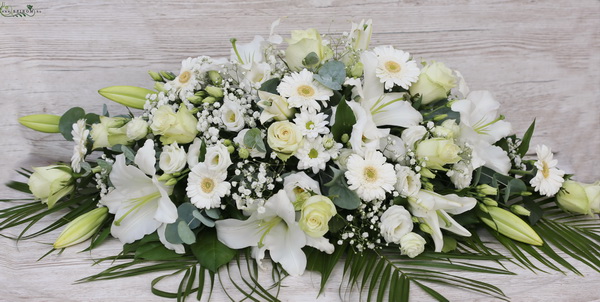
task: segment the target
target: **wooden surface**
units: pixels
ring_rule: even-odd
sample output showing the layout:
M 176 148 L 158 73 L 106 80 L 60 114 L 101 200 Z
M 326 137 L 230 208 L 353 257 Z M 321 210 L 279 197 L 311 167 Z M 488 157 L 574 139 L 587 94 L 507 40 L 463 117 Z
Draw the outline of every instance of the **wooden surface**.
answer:
M 43 165 L 70 158 L 71 144 L 62 142 L 61 136 L 36 133 L 18 125 L 16 117 L 36 113 L 61 114 L 71 106 L 80 106 L 91 112 L 100 112 L 105 101 L 95 91 L 113 85 L 151 86 L 146 70 L 178 70 L 182 59 L 199 55 L 222 56 L 229 54 L 229 37 L 236 37 L 241 42 L 250 41 L 255 34 L 268 35 L 270 22 L 285 16 L 277 32 L 286 36 L 291 29 L 317 28 L 323 33 L 339 33 L 350 30 L 349 21 L 371 18 L 375 21 L 372 45 L 393 44 L 418 58 L 441 61 L 462 72 L 472 90 L 489 89 L 503 105 L 503 113 L 521 135 L 534 117 L 538 118 L 534 143 L 545 143 L 555 151 L 560 165 L 569 172 L 576 172 L 579 180 L 591 182 L 600 179 L 600 4 L 597 0 L 573 1 L 477 1 L 459 0 L 437 1 L 413 1 L 315 0 L 294 2 L 259 0 L 254 1 L 224 0 L 214 2 L 178 1 L 166 5 L 158 1 L 60 1 L 42 1 L 30 2 L 13 0 L 5 4 L 21 9 L 30 4 L 40 11 L 34 17 L 18 18 L 0 17 L 0 100 L 2 107 L 0 125 L 1 183 L 18 178 L 12 169 Z M 161 301 L 150 293 L 150 276 L 87 284 L 73 285 L 74 281 L 106 268 L 107 264 L 92 267 L 90 259 L 115 254 L 120 245 L 114 240 L 93 253 L 77 253 L 77 248 L 35 262 L 46 251 L 58 232 L 37 239 L 17 243 L 0 237 L 0 301 Z M 538 275 L 516 268 L 517 277 L 475 276 L 485 281 L 495 281 L 513 301 L 600 301 L 599 274 L 582 266 L 586 278 L 555 273 Z M 281 297 L 285 301 L 313 301 L 317 291 L 318 277 L 307 274 L 300 278 L 287 278 Z M 453 301 L 489 301 L 486 297 L 449 288 L 443 291 Z M 319 301 L 340 301 L 336 283 L 341 277 L 339 269 Z M 21 197 L 14 192 L 1 188 L 0 198 Z M 219 288 L 213 297 L 215 301 L 228 301 Z M 108 104 L 111 112 L 125 112 L 118 104 Z M 415 290 L 412 301 L 423 301 L 425 295 Z

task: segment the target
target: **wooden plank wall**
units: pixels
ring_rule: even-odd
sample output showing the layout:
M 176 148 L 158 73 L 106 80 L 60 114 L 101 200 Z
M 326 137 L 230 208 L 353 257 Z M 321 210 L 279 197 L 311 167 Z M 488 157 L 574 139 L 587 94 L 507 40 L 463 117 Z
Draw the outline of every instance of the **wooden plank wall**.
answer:
M 441 61 L 462 72 L 472 90 L 490 90 L 503 105 L 503 113 L 521 135 L 533 119 L 538 118 L 533 144 L 545 143 L 554 149 L 560 165 L 569 172 L 577 173 L 577 179 L 590 182 L 600 179 L 600 4 L 598 0 L 512 1 L 441 0 L 435 1 L 408 0 L 404 1 L 317 0 L 301 1 L 262 0 L 180 1 L 42 1 L 30 2 L 15 0 L 4 3 L 23 10 L 28 3 L 40 11 L 34 16 L 19 18 L 0 17 L 0 113 L 1 163 L 0 182 L 18 178 L 12 169 L 48 164 L 58 159 L 69 160 L 72 146 L 63 142 L 60 136 L 36 133 L 18 125 L 16 117 L 36 113 L 61 114 L 71 106 L 80 106 L 91 112 L 99 112 L 106 101 L 96 93 L 97 89 L 113 85 L 151 86 L 146 70 L 178 70 L 182 59 L 197 55 L 228 56 L 230 47 L 229 38 L 235 37 L 242 42 L 250 41 L 255 34 L 268 35 L 271 22 L 285 16 L 277 32 L 286 36 L 291 29 L 317 28 L 323 33 L 339 34 L 350 29 L 350 21 L 371 18 L 375 21 L 372 45 L 393 44 L 418 58 Z M 39 262 L 35 262 L 49 247 L 39 243 L 53 242 L 58 231 L 33 241 L 14 242 L 0 237 L 0 301 L 160 301 L 150 293 L 149 276 L 73 286 L 75 280 L 100 271 L 105 265 L 90 267 L 90 259 L 117 253 L 119 245 L 114 241 L 91 255 L 71 249 L 60 256 L 50 256 Z M 599 274 L 582 267 L 588 278 L 560 274 L 537 275 L 519 269 L 516 277 L 475 276 L 486 281 L 495 280 L 514 301 L 600 301 Z M 312 301 L 317 291 L 318 277 L 308 274 L 303 278 L 288 278 L 282 296 L 283 301 Z M 320 301 L 340 301 L 335 283 L 341 276 L 339 269 Z M 488 301 L 480 296 L 446 288 L 452 300 Z M 17 193 L 1 188 L 0 198 L 20 197 Z M 108 104 L 110 112 L 123 112 L 123 108 L 116 104 Z M 221 290 L 216 290 L 215 301 L 227 301 Z M 416 291 L 413 301 L 421 301 L 424 296 Z

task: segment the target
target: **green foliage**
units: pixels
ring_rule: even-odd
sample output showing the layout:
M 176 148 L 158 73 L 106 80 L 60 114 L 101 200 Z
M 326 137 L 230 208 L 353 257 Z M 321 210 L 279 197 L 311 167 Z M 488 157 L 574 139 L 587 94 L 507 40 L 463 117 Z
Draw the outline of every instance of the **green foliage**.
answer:
M 517 152 L 522 158 L 526 154 L 529 148 L 531 138 L 533 134 L 535 127 L 535 120 L 534 120 L 525 133 L 519 146 L 517 150 Z
M 259 89 L 259 90 L 264 91 L 275 94 L 278 94 L 277 89 L 278 86 L 281 80 L 278 78 L 273 78 L 264 82 Z
M 341 89 L 346 77 L 345 66 L 343 62 L 332 60 L 326 63 L 319 69 L 318 73 L 313 76 L 315 80 L 325 86 L 333 90 L 339 90 Z
M 253 128 L 249 130 L 248 130 L 244 136 L 244 140 L 243 138 L 244 143 L 248 148 L 252 148 L 257 150 L 261 152 L 266 152 L 266 147 L 262 137 L 261 132 L 258 128 Z
M 302 64 L 305 66 L 312 66 L 318 64 L 320 61 L 320 59 L 318 55 L 314 52 L 311 52 L 303 59 Z
M 236 256 L 236 251 L 228 247 L 219 241 L 215 230 L 211 229 L 205 229 L 205 231 L 199 234 L 196 243 L 191 245 L 191 249 L 200 264 L 212 272 L 217 272 L 218 268 L 230 262 Z
M 72 127 L 74 123 L 81 119 L 85 119 L 85 112 L 83 108 L 77 107 L 73 107 L 65 112 L 61 117 L 59 121 L 59 130 L 65 139 L 69 141 L 73 141 L 73 137 L 71 133 L 73 128 Z
M 330 167 L 334 174 L 333 179 L 329 182 L 324 185 L 327 187 L 327 193 L 331 199 L 334 204 L 339 207 L 345 209 L 353 210 L 359 207 L 361 203 L 361 201 L 356 192 L 350 190 L 343 175 L 343 171 Z
M 356 122 L 356 118 L 352 110 L 348 105 L 345 99 L 341 99 L 338 105 L 335 116 L 335 123 L 331 128 L 331 132 L 334 138 L 337 142 L 342 142 L 341 138 L 343 134 L 351 135 L 352 128 Z

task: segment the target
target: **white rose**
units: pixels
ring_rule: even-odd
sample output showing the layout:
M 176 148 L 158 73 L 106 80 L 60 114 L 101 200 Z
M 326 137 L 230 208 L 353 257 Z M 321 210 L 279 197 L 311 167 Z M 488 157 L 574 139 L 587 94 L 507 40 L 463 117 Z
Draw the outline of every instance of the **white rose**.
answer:
M 381 217 L 380 226 L 380 233 L 388 243 L 394 243 L 399 244 L 402 237 L 413 230 L 413 223 L 411 215 L 403 206 L 393 205 L 386 210 Z
M 281 122 L 276 122 L 270 125 L 268 129 L 267 141 L 269 145 L 276 153 L 280 159 L 285 160 L 294 155 L 299 147 L 302 140 L 302 135 L 297 126 L 289 121 L 279 121 Z
M 198 121 L 185 105 L 181 105 L 177 113 L 174 112 L 172 107 L 168 105 L 163 105 L 153 112 L 152 123 L 150 127 L 155 135 L 161 135 L 160 140 L 165 145 L 175 142 L 182 144 L 184 144 L 192 142 L 198 133 L 197 126 Z
M 319 238 L 326 234 L 329 230 L 328 224 L 331 218 L 337 214 L 336 207 L 328 197 L 320 195 L 316 195 L 307 199 L 301 209 L 301 215 L 297 225 L 309 236 L 315 238 Z
M 175 143 L 163 147 L 163 150 L 160 156 L 159 163 L 160 169 L 164 171 L 164 173 L 170 174 L 181 171 L 185 167 L 187 159 L 187 155 L 184 149 L 175 142 Z
M 412 258 L 416 257 L 424 251 L 424 247 L 426 242 L 424 238 L 418 234 L 414 233 L 415 232 L 410 232 L 402 237 L 400 240 L 400 249 L 402 254 Z
M 413 170 L 408 167 L 404 166 L 400 166 L 397 170 L 397 181 L 395 185 L 396 190 L 402 195 L 407 197 L 414 196 L 418 193 L 421 188 L 421 184 L 420 179 Z
M 90 133 L 92 140 L 94 141 L 92 149 L 95 149 L 107 147 L 111 147 L 118 144 L 126 144 L 130 140 L 125 134 L 125 130 L 123 126 L 126 122 L 126 118 L 118 117 L 113 118 L 102 116 L 100 116 L 100 123 L 93 124 Z
M 242 107 L 237 103 L 225 99 L 221 108 L 221 118 L 227 130 L 236 132 L 242 130 L 244 127 L 245 123 L 244 121 Z
M 423 139 L 427 132 L 426 128 L 422 126 L 411 126 L 403 131 L 401 135 L 401 138 L 409 149 L 414 150 L 414 146 L 416 142 Z
M 127 137 L 131 140 L 140 140 L 146 137 L 146 136 L 148 132 L 148 123 L 140 117 L 136 117 L 129 121 L 126 125 L 126 133 Z
M 288 103 L 286 99 L 278 95 L 263 91 L 259 91 L 258 94 L 260 101 L 256 104 L 263 109 L 263 110 L 260 116 L 260 122 L 263 124 L 271 119 L 278 121 L 282 121 L 287 120 L 294 116 L 295 112 L 295 108 L 290 108 Z
M 247 148 L 249 147 L 244 144 L 244 137 L 249 130 L 250 129 L 245 129 L 241 131 L 240 131 L 236 137 L 232 140 L 237 144 L 246 148 L 250 151 L 250 156 L 253 157 L 263 158 L 266 156 L 266 152 L 262 152 L 254 148 Z M 264 133 L 261 132 L 261 136 L 264 140 Z
M 320 195 L 321 193 L 318 182 L 313 179 L 303 172 L 300 172 L 291 174 L 284 178 L 283 189 L 286 193 L 288 197 L 292 202 L 296 210 L 300 210 L 304 201 L 312 195 L 309 191 L 312 191 L 312 193 Z
M 421 141 L 416 148 L 416 154 L 419 159 L 423 159 L 427 158 L 426 163 L 426 167 L 434 169 L 443 169 L 444 164 L 456 163 L 462 159 L 459 155 L 461 149 L 450 139 L 434 138 Z
M 36 198 L 41 200 L 41 202 L 48 205 L 48 208 L 52 208 L 57 201 L 63 197 L 71 193 L 74 189 L 72 172 L 70 167 L 61 165 L 51 165 L 53 166 L 37 167 L 33 167 L 34 173 L 29 177 L 28 184 L 29 189 Z
M 393 135 L 388 136 L 380 139 L 380 150 L 383 150 L 383 154 L 389 159 L 395 162 L 399 162 L 403 160 L 406 154 L 406 149 L 405 144 L 400 137 Z
M 289 45 L 285 52 L 285 60 L 289 68 L 293 71 L 299 71 L 304 68 L 303 61 L 307 55 L 313 52 L 317 55 L 319 61 L 316 65 L 327 60 L 333 56 L 333 52 L 331 48 L 323 43 L 321 36 L 316 29 L 309 29 L 307 30 L 296 30 L 292 31 L 291 36 L 287 41 Z M 313 65 L 305 67 L 312 67 Z
M 422 104 L 428 104 L 446 98 L 450 90 L 456 86 L 456 80 L 451 70 L 442 63 L 438 62 L 434 62 L 429 64 L 422 69 L 417 82 L 411 85 L 409 90 L 412 95 L 420 94 L 422 97 Z
M 204 163 L 211 169 L 218 171 L 226 171 L 228 167 L 233 163 L 230 158 L 230 154 L 227 147 L 220 142 L 215 145 L 211 146 L 207 148 Z
M 582 183 L 570 180 L 568 180 L 563 183 L 563 189 L 556 196 L 559 205 L 570 212 L 592 215 L 595 213 L 600 213 L 600 182 L 589 184 Z
M 193 168 L 195 165 L 199 163 L 200 149 L 202 144 L 202 140 L 199 138 L 195 138 L 192 143 L 189 147 L 187 154 L 187 159 L 188 167 Z

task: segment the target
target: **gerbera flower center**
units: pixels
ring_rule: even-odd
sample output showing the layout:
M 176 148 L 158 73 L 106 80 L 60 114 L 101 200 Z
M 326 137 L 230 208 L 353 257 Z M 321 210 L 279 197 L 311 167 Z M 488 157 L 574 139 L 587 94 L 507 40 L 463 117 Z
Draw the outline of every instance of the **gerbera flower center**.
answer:
M 370 166 L 366 166 L 364 170 L 364 177 L 366 181 L 371 183 L 377 180 L 377 171 L 374 167 Z
M 187 83 L 190 80 L 191 76 L 191 72 L 189 71 L 185 71 L 179 75 L 179 82 L 183 83 Z
M 312 97 L 315 93 L 315 92 L 314 88 L 308 85 L 302 85 L 297 88 L 297 90 L 298 94 L 303 97 Z
M 214 181 L 210 178 L 205 178 L 201 180 L 200 186 L 201 188 L 204 193 L 211 193 L 214 189 L 215 185 Z
M 542 162 L 542 174 L 544 178 L 548 178 L 550 173 L 549 167 L 548 166 L 546 162 Z
M 386 70 L 391 73 L 397 73 L 401 71 L 401 65 L 396 62 L 392 61 L 388 61 L 384 63 L 384 65 Z

